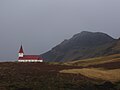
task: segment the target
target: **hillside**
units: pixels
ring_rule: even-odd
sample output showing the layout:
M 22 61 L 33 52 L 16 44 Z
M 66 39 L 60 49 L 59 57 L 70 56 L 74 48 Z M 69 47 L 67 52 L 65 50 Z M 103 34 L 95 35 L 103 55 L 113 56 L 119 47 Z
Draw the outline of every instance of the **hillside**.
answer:
M 120 80 L 120 54 L 115 54 L 113 55 L 112 55 L 101 57 L 87 59 L 83 60 L 79 60 L 70 62 L 63 63 L 64 65 L 73 66 L 80 66 L 84 68 L 80 69 L 68 69 L 62 70 L 59 72 L 64 73 L 80 74 L 86 76 L 86 77 L 95 79 L 100 80 L 104 80 L 109 81 L 115 83 L 115 82 L 119 82 Z
M 83 60 L 79 60 L 68 62 L 63 63 L 59 62 L 55 63 L 54 62 L 44 63 L 28 63 L 10 62 L 1 62 L 0 65 L 0 90 L 90 90 L 88 89 L 95 90 L 120 90 L 120 54 L 113 54 L 115 55 L 103 56 L 104 57 L 91 58 Z
M 0 90 L 90 90 L 88 89 L 95 90 L 120 90 L 120 87 L 119 76 L 114 78 L 108 78 L 108 80 L 104 79 L 95 79 L 98 77 L 92 78 L 94 77 L 90 77 L 93 73 L 99 76 L 99 73 L 102 73 L 102 75 L 109 75 L 113 72 L 117 74 L 118 72 L 119 74 L 118 70 L 112 70 L 108 71 L 108 73 L 95 69 L 84 69 L 83 67 L 79 66 L 75 66 L 57 65 L 51 65 L 48 63 L 26 63 L 8 62 L 1 62 L 0 65 Z M 78 69 L 80 74 L 79 74 L 75 74 L 76 72 L 73 74 L 71 71 L 72 70 L 77 70 L 77 73 L 78 73 Z M 63 69 L 64 70 L 70 70 L 70 73 L 68 74 L 68 71 L 66 71 L 67 73 L 62 73 Z M 110 81 L 108 82 L 109 79 L 114 81 L 114 80 L 119 82 L 111 83 Z M 88 77 L 85 72 L 89 72 Z
M 113 69 L 120 68 L 120 54 L 115 54 L 113 55 L 103 56 L 94 58 L 84 59 L 83 60 L 79 60 L 68 62 L 63 63 L 64 65 L 73 66 L 81 66 L 87 68 L 85 67 L 89 68 L 87 67 L 92 68 L 90 67 L 97 68 L 107 68 L 105 69 L 109 68 L 107 69 Z
M 98 32 L 92 32 L 84 31 L 75 35 L 70 39 L 69 40 L 65 40 L 61 43 L 60 44 L 53 48 L 49 51 L 43 54 L 42 53 L 43 58 L 47 61 L 59 61 L 61 62 L 72 61 L 80 59 L 84 59 L 88 58 L 97 57 L 101 56 L 114 54 L 119 53 L 120 53 L 120 49 L 119 44 L 120 44 L 120 40 L 115 39 L 108 35 L 104 33 Z

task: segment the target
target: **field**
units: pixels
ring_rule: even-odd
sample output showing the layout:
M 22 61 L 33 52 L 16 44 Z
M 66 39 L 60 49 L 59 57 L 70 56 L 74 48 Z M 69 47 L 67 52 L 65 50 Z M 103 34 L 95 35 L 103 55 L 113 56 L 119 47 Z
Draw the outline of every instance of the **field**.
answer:
M 81 69 L 71 69 L 59 71 L 62 73 L 67 73 L 80 74 L 85 76 L 91 78 L 99 80 L 104 80 L 109 81 L 113 83 L 120 81 L 120 69 L 108 70 L 106 70 L 98 68 L 85 68 Z
M 119 76 L 120 70 L 120 66 L 119 55 L 115 55 L 111 56 L 101 57 L 102 58 L 101 61 L 97 59 L 94 58 L 94 59 L 95 60 L 91 59 L 84 61 L 75 61 L 63 64 L 64 63 L 27 63 L 9 62 L 1 62 L 0 65 L 0 90 L 120 90 L 120 74 Z M 96 60 L 97 60 L 99 61 L 97 62 Z M 94 64 L 91 63 L 94 62 Z M 106 62 L 105 60 L 106 57 Z M 109 61 L 108 59 L 109 57 Z
M 117 63 L 118 62 L 119 64 L 120 60 L 120 54 L 116 54 L 114 55 L 104 56 L 100 57 L 92 58 L 82 60 L 78 60 L 70 62 L 67 62 L 63 64 L 65 65 L 78 66 L 84 66 L 82 67 L 93 66 L 101 65 L 106 66 L 102 64 L 112 64 L 116 65 Z M 120 65 L 117 65 L 117 67 L 118 66 Z M 113 67 L 114 67 L 114 66 L 113 65 Z M 119 68 L 120 67 L 118 67 L 118 68 Z
M 65 74 L 60 74 L 59 71 L 65 69 L 70 69 L 75 68 L 77 69 L 82 67 L 68 66 L 55 65 L 51 65 L 44 63 L 22 63 L 6 62 L 7 63 L 3 62 L 4 63 L 0 63 L 0 90 L 57 90 L 55 89 L 62 90 L 75 90 L 79 88 L 85 88 L 80 85 L 86 83 L 87 86 L 87 83 L 92 81 L 92 80 L 81 75 Z

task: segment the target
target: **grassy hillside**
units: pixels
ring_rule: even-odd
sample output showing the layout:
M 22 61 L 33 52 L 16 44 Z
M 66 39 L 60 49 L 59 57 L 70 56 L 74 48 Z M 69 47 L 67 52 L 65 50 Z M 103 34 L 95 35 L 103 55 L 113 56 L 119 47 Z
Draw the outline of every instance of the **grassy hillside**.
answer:
M 116 63 L 116 65 L 120 63 L 120 54 L 115 54 L 113 55 L 105 56 L 93 58 L 86 59 L 73 61 L 64 63 L 66 65 L 79 66 L 84 66 L 85 67 L 95 65 L 93 66 L 107 63 L 111 63 L 117 62 L 119 63 Z
M 78 60 L 70 62 L 63 63 L 66 65 L 71 66 L 81 66 L 85 68 L 79 69 L 65 69 L 60 71 L 60 73 L 64 73 L 75 74 L 80 74 L 89 78 L 91 78 L 97 80 L 102 80 L 109 81 L 113 83 L 116 83 L 120 81 L 120 54 L 114 54 L 116 55 L 112 55 L 100 57 L 87 59 L 82 60 Z M 120 84 L 118 85 L 119 87 L 120 85 Z
M 105 56 L 103 57 L 93 58 L 82 60 L 75 61 L 63 63 L 53 63 L 55 62 L 47 63 L 28 63 L 8 62 L 1 62 L 0 65 L 0 90 L 90 90 L 88 89 L 95 90 L 120 90 L 120 54 L 114 54 L 116 55 Z
M 70 69 L 59 71 L 62 73 L 70 73 L 77 74 L 81 74 L 90 78 L 96 79 L 99 80 L 104 80 L 109 81 L 115 83 L 113 82 L 117 82 L 120 81 L 120 69 L 106 70 L 98 68 L 84 68 L 82 69 Z
M 6 62 L 8 63 L 2 62 L 4 63 L 0 63 L 0 90 L 90 90 L 88 89 L 95 90 L 119 90 L 119 86 L 120 84 L 119 82 L 114 84 L 110 82 L 105 82 L 105 80 L 96 80 L 88 77 L 81 74 L 70 74 L 58 73 L 61 71 L 65 69 L 81 69 L 83 68 L 78 66 L 74 66 L 56 65 L 52 65 L 44 63 L 20 63 Z

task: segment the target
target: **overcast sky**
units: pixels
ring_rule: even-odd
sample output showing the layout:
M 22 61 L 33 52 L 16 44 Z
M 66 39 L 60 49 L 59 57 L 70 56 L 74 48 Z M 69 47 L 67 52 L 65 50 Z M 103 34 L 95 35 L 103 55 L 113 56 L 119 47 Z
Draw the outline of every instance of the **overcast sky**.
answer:
M 110 35 L 115 38 L 118 38 L 120 35 L 120 0 L 0 0 L 0 60 L 15 60 L 17 57 L 17 53 L 19 49 L 21 42 L 22 42 L 24 50 L 26 54 L 40 54 L 45 52 L 49 50 L 53 47 L 61 42 L 65 39 L 70 39 L 73 35 L 82 31 L 91 31 L 104 32 Z

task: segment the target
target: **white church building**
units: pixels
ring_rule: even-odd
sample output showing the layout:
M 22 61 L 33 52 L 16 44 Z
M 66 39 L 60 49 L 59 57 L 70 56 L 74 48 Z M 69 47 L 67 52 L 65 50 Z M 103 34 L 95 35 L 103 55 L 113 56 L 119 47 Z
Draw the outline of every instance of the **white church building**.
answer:
M 43 62 L 43 59 L 39 56 L 41 55 L 24 55 L 24 50 L 23 52 L 22 44 L 18 53 L 18 62 Z

